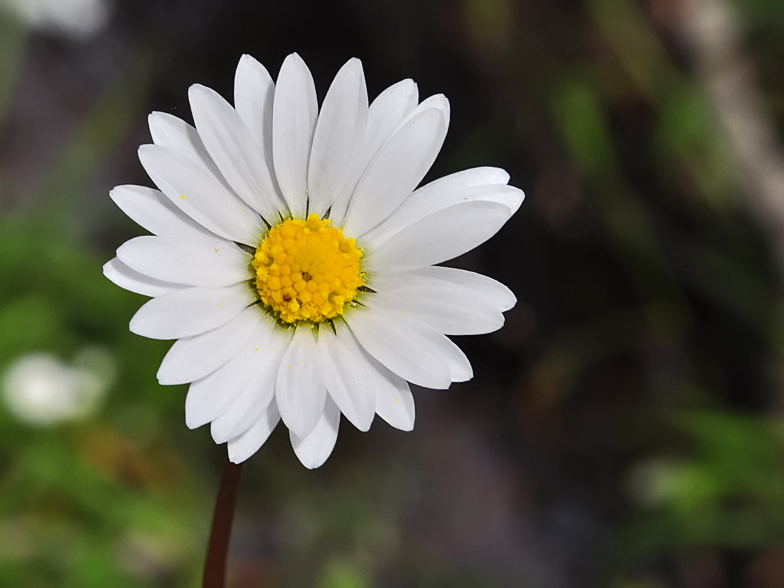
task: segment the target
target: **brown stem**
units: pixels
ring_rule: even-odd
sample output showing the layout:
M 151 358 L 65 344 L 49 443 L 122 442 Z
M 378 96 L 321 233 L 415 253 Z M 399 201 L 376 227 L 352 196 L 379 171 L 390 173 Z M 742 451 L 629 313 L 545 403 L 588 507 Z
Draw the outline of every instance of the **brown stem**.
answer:
M 227 457 L 222 470 L 213 518 L 205 564 L 202 588 L 225 588 L 227 556 L 235 508 L 243 464 L 233 464 Z

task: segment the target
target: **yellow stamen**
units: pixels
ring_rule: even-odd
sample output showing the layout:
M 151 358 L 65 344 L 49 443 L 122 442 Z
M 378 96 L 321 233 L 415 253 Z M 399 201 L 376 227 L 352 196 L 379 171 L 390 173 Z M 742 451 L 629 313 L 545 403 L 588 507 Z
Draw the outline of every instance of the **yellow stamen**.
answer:
M 256 285 L 262 302 L 278 315 L 281 320 L 288 323 L 304 320 L 316 323 L 341 315 L 346 305 L 354 299 L 360 287 L 364 284 L 359 263 L 362 253 L 353 239 L 346 239 L 340 229 L 330 226 L 331 221 L 312 214 L 306 219 L 289 219 L 272 228 L 256 251 L 252 263 L 256 273 Z

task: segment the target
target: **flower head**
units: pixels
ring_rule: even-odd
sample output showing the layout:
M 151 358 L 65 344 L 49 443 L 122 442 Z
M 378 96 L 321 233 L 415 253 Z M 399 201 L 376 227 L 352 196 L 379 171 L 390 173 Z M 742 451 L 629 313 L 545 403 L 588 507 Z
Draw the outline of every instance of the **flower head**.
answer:
M 51 354 L 40 352 L 23 355 L 11 364 L 4 375 L 2 382 L 6 407 L 20 421 L 36 426 L 48 426 L 89 416 L 99 408 L 99 404 L 114 379 L 115 366 L 113 357 L 100 348 L 87 348 L 77 354 L 71 366 Z
M 435 265 L 466 252 L 493 236 L 520 206 L 524 193 L 507 185 L 509 174 L 497 168 L 477 168 L 456 173 L 416 189 L 441 148 L 449 122 L 449 105 L 444 95 L 433 96 L 419 103 L 416 85 L 409 79 L 392 85 L 369 105 L 361 63 L 353 58 L 339 70 L 319 111 L 312 77 L 304 62 L 294 53 L 285 60 L 275 84 L 266 69 L 250 56 L 243 56 L 236 71 L 234 107 L 213 91 L 197 84 L 188 92 L 196 128 L 170 115 L 153 112 L 149 122 L 154 144 L 140 147 L 140 160 L 159 190 L 133 186 L 116 187 L 110 195 L 122 210 L 152 234 L 124 243 L 103 270 L 108 278 L 124 288 L 152 297 L 133 317 L 130 327 L 134 333 L 157 339 L 177 339 L 157 372 L 161 384 L 191 383 L 186 402 L 186 423 L 192 428 L 210 423 L 214 441 L 227 444 L 231 460 L 239 464 L 258 450 L 281 419 L 288 428 L 294 450 L 304 466 L 321 466 L 334 448 L 341 413 L 360 430 L 367 431 L 375 414 L 402 431 L 413 428 L 414 406 L 408 383 L 442 389 L 473 376 L 467 357 L 445 335 L 484 334 L 502 327 L 503 314 L 516 303 L 512 293 L 496 281 L 474 273 Z
M 90 37 L 101 31 L 107 23 L 110 15 L 110 10 L 106 0 L 0 0 L 0 13 L 7 12 L 13 17 L 17 17 L 20 21 L 33 28 L 55 31 L 77 39 Z

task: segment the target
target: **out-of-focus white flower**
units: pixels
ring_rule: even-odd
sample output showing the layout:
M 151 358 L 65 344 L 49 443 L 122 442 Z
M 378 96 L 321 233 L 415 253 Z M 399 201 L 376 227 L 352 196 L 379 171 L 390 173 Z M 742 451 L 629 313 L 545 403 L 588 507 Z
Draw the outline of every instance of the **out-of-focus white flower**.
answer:
M 108 20 L 109 8 L 105 0 L 0 0 L 0 9 L 13 15 L 32 28 L 54 30 L 75 38 L 84 38 L 94 35 L 104 27 Z
M 11 364 L 6 373 L 3 382 L 4 399 L 8 410 L 19 420 L 33 425 L 44 426 L 88 416 L 94 413 L 106 391 L 113 381 L 116 371 L 113 358 L 106 351 L 96 348 L 88 348 L 76 355 L 73 365 L 67 365 L 51 354 L 39 353 L 24 355 Z

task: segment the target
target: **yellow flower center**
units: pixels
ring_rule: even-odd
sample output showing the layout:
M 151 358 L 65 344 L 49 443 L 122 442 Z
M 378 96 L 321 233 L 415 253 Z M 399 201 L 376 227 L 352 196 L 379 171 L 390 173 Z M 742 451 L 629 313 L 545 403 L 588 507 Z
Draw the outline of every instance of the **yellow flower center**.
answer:
M 286 220 L 271 229 L 257 249 L 252 262 L 256 275 L 256 285 L 261 299 L 283 322 L 290 323 L 303 320 L 318 322 L 333 318 L 343 313 L 344 307 L 354 299 L 360 287 L 364 284 L 359 262 L 363 252 L 356 246 L 355 239 L 346 239 L 340 229 L 330 226 L 331 221 L 327 219 L 320 220 L 317 214 L 311 214 L 306 220 L 296 219 Z

